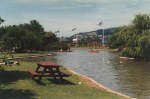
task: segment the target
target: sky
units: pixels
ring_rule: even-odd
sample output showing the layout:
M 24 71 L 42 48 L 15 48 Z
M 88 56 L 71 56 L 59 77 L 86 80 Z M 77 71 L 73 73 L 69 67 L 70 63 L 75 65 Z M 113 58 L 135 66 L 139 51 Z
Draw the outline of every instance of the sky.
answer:
M 108 28 L 121 26 L 130 24 L 136 14 L 143 13 L 150 13 L 150 0 L 0 0 L 0 17 L 4 19 L 6 21 L 0 26 L 9 25 L 16 25 L 25 23 L 29 23 L 32 20 L 36 19 L 44 27 L 45 31 L 50 31 L 54 32 L 58 30 L 60 31 L 57 35 L 58 37 L 62 36 L 64 37 L 71 36 L 76 33 L 82 32 L 86 32 L 95 30 L 100 29 L 104 29 Z M 97 25 L 99 22 L 103 22 L 103 24 L 99 26 Z M 77 29 L 75 31 L 71 31 L 72 27 Z

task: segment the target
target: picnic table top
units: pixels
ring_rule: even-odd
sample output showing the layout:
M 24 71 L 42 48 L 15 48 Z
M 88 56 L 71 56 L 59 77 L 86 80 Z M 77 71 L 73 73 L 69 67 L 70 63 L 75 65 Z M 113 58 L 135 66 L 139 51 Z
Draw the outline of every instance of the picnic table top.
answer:
M 37 64 L 44 67 L 59 67 L 62 66 L 53 62 L 49 62 L 45 61 L 47 62 L 38 62 Z

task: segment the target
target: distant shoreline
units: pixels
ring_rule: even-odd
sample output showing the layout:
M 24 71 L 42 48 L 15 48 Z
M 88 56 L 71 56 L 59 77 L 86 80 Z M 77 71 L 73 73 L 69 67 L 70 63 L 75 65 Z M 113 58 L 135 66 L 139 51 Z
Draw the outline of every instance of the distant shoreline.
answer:
M 87 50 L 91 49 L 91 47 L 71 47 L 71 50 Z M 98 50 L 113 51 L 116 51 L 117 53 L 118 49 L 111 49 L 106 47 L 104 48 L 92 48 Z

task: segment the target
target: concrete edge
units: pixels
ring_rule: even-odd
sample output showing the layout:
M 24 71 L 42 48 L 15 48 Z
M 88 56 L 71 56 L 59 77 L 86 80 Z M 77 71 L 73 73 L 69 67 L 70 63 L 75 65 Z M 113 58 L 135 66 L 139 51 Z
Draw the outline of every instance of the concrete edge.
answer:
M 68 68 L 66 68 L 68 71 L 78 76 L 80 76 L 78 77 L 84 81 L 84 82 L 88 82 L 88 86 L 89 85 L 93 87 L 105 90 L 107 92 L 108 92 L 118 95 L 127 99 L 135 99 L 137 98 L 133 98 L 129 96 L 123 94 L 110 89 L 111 88 L 108 88 L 97 82 L 91 78 L 84 75 L 78 73 Z

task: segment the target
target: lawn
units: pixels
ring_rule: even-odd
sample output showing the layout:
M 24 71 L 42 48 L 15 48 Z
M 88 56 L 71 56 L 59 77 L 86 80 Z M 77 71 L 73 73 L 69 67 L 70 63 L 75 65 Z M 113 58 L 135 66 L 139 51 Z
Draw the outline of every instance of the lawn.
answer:
M 36 67 L 36 63 L 28 62 L 20 62 L 20 65 L 7 66 L 3 65 L 1 66 L 0 71 L 0 99 L 121 99 L 123 98 L 115 95 L 93 87 L 89 86 L 82 82 L 83 83 L 79 84 L 80 80 L 79 79 L 76 75 L 73 75 L 65 79 L 64 83 L 56 82 L 53 81 L 53 79 L 46 78 L 42 78 L 42 83 L 38 83 L 34 80 L 32 80 L 30 75 L 26 72 L 29 70 L 33 70 L 34 71 Z

